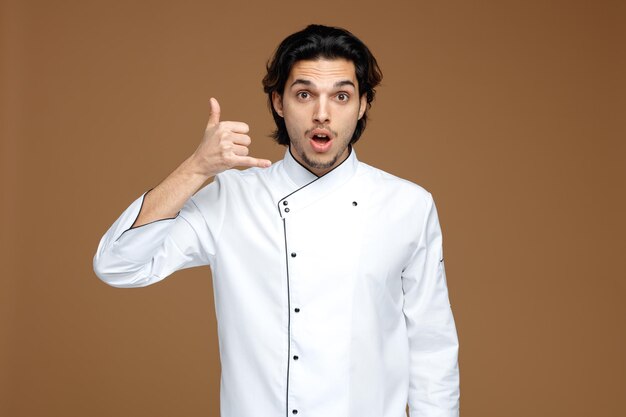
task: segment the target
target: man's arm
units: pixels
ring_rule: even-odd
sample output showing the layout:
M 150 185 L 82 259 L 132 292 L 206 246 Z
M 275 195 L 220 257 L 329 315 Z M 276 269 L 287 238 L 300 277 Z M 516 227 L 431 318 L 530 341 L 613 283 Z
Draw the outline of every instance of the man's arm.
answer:
M 410 368 L 409 407 L 411 417 L 457 417 L 459 412 L 459 395 L 458 340 L 454 320 L 449 300 L 443 258 L 442 235 L 434 202 L 429 194 L 421 236 L 416 249 L 410 262 L 403 272 L 402 277 L 404 296 L 404 312 L 408 331 L 410 351 Z
M 210 178 L 227 169 L 235 167 L 267 167 L 272 163 L 268 160 L 248 157 L 248 146 L 251 142 L 248 125 L 241 122 L 220 122 L 220 106 L 216 99 L 210 98 L 210 104 L 211 112 L 204 136 L 196 151 L 155 188 L 149 191 L 144 200 L 140 213 L 132 227 L 137 227 L 160 219 L 173 218 L 180 210 L 188 199 L 199 190 L 202 185 Z
M 243 122 L 219 122 L 220 108 L 216 100 L 211 98 L 211 115 L 203 138 L 196 151 L 159 185 L 133 202 L 107 231 L 100 241 L 93 263 L 96 275 L 107 284 L 118 287 L 140 287 L 155 283 L 177 270 L 193 266 L 206 265 L 211 255 L 215 253 L 215 246 L 225 211 L 225 192 L 218 176 L 211 184 L 203 189 L 203 202 L 207 204 L 210 216 L 203 215 L 192 197 L 206 180 L 229 168 L 236 166 L 268 166 L 271 162 L 246 156 L 251 139 L 247 136 L 248 126 Z

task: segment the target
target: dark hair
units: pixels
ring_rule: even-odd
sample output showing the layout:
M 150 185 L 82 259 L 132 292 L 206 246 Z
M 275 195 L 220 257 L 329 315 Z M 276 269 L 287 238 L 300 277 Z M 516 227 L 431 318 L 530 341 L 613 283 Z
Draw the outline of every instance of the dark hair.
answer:
M 362 118 L 358 121 L 350 143 L 355 143 L 364 131 L 367 119 L 367 112 L 375 96 L 375 88 L 382 79 L 382 73 L 373 55 L 364 43 L 345 29 L 320 25 L 309 25 L 303 30 L 293 34 L 284 39 L 266 65 L 267 73 L 262 82 L 264 88 L 264 92 L 268 94 L 268 102 L 277 127 L 272 136 L 279 144 L 288 145 L 290 141 L 284 120 L 275 110 L 272 103 L 272 95 L 275 91 L 282 96 L 284 92 L 285 85 L 293 66 L 297 61 L 324 58 L 329 59 L 344 58 L 354 63 L 359 92 L 359 97 L 366 93 L 367 108 Z

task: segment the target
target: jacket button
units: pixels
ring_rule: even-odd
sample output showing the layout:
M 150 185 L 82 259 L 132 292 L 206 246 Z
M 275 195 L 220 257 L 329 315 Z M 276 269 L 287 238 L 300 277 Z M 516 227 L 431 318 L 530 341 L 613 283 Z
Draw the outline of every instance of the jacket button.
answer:
M 286 199 L 284 202 L 283 200 L 283 205 L 287 206 L 288 205 L 288 201 Z
M 300 308 L 296 308 L 293 310 L 297 313 L 300 312 Z
M 291 257 L 295 258 L 297 255 L 295 252 L 292 252 L 291 255 Z
M 299 358 L 299 356 L 295 355 L 293 357 L 294 360 L 298 360 Z
M 358 203 L 355 201 L 353 201 L 352 204 L 353 206 L 357 206 Z
M 297 411 L 299 410 L 296 409 L 292 410 L 293 415 L 294 414 L 297 414 L 299 412 Z
M 285 208 L 284 210 L 285 212 L 289 212 L 291 210 L 289 208 Z

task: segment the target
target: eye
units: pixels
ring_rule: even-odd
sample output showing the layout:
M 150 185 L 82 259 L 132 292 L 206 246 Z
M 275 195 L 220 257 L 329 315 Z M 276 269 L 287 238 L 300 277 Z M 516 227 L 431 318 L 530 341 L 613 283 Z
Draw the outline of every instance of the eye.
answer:
M 301 99 L 306 99 L 310 96 L 308 92 L 304 91 L 301 91 L 297 93 L 296 96 Z
M 344 93 L 340 93 L 337 95 L 337 99 L 340 101 L 348 101 L 349 97 L 348 94 Z

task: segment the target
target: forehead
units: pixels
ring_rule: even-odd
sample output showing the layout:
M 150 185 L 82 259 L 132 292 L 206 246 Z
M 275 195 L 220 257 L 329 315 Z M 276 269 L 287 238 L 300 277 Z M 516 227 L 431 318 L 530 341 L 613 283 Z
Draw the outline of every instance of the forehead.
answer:
M 333 59 L 322 58 L 313 60 L 304 60 L 298 61 L 292 66 L 288 80 L 303 79 L 321 83 L 325 81 L 333 82 L 341 80 L 351 80 L 356 86 L 356 76 L 354 64 L 352 61 L 341 58 Z

